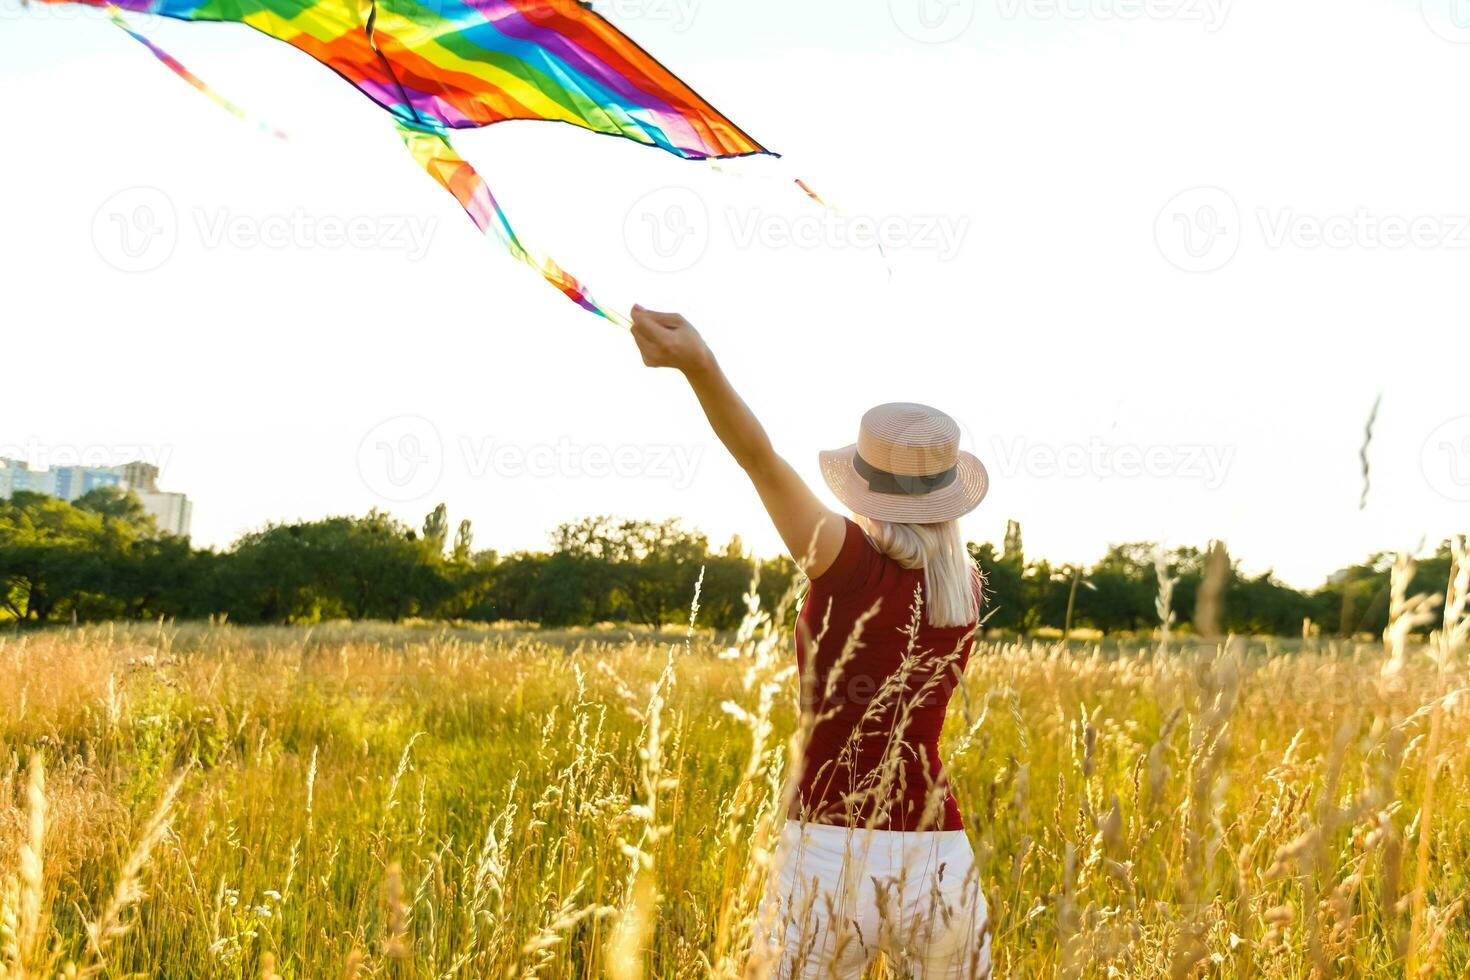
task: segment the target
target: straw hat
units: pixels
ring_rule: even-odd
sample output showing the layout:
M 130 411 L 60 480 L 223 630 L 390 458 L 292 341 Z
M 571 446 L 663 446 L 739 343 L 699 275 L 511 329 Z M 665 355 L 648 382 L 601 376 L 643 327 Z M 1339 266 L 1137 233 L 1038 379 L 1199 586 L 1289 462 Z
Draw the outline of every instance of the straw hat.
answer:
M 953 520 L 975 509 L 988 492 L 988 473 L 976 456 L 959 450 L 960 427 L 949 415 L 927 406 L 909 403 L 892 403 L 878 406 L 863 415 L 857 444 L 820 454 L 823 477 L 839 500 L 858 515 L 890 522 L 925 524 Z

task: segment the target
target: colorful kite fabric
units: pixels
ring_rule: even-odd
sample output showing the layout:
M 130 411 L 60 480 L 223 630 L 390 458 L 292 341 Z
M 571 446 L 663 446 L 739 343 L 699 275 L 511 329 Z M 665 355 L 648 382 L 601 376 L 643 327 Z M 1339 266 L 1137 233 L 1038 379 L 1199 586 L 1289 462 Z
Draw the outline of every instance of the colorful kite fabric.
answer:
M 111 0 L 125 10 L 191 21 L 241 22 L 296 47 L 332 69 L 401 120 L 417 127 L 473 128 L 513 119 L 553 120 L 627 138 L 692 159 L 738 156 L 768 152 L 672 73 L 593 10 L 571 0 L 131 0 Z M 87 5 L 107 7 L 110 0 L 79 0 Z
M 627 317 L 598 305 L 584 287 L 550 258 L 533 252 L 520 240 L 483 179 L 452 147 L 447 131 L 516 119 L 559 121 L 661 148 L 687 159 L 711 159 L 769 153 L 647 53 L 586 5 L 572 0 L 100 0 L 76 0 L 86 5 L 106 8 L 116 25 L 145 46 L 176 74 L 240 119 L 247 115 L 122 19 L 118 7 L 182 20 L 240 22 L 288 43 L 328 66 L 393 115 L 409 151 L 426 171 L 454 195 L 477 225 L 580 306 L 621 325 L 631 325 Z

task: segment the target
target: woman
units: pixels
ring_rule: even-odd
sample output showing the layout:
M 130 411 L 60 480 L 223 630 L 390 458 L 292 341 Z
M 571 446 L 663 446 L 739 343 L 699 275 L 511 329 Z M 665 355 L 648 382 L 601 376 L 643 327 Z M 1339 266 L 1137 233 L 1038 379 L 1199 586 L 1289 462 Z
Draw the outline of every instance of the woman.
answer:
M 948 416 L 920 405 L 881 405 L 864 416 L 858 444 L 821 455 L 822 474 L 832 491 L 855 515 L 851 521 L 827 509 L 787 462 L 777 455 L 761 425 L 730 384 L 699 334 L 682 316 L 633 308 L 633 335 L 646 365 L 678 369 L 685 375 L 717 436 L 749 476 L 782 539 L 812 582 L 797 623 L 797 655 L 802 676 L 804 750 L 795 797 L 777 856 L 779 870 L 766 901 L 757 959 L 778 960 L 780 977 L 858 978 L 880 949 L 915 978 L 988 977 L 991 967 L 987 909 L 963 823 L 938 757 L 938 742 L 948 702 L 968 659 L 982 596 L 981 578 L 966 550 L 956 520 L 979 504 L 987 489 L 987 473 L 975 457 L 958 451 L 959 428 Z

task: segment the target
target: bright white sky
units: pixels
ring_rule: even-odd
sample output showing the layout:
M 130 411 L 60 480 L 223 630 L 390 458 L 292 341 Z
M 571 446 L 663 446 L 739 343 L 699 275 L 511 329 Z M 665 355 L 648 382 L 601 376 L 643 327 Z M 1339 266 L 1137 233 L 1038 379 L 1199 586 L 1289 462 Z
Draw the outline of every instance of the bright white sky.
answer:
M 1008 517 L 1022 520 L 1030 555 L 1092 561 L 1112 542 L 1145 539 L 1195 545 L 1222 536 L 1246 563 L 1306 587 L 1373 550 L 1415 546 L 1470 527 L 1470 398 L 1464 364 L 1470 212 L 1463 165 L 1469 157 L 1470 8 L 1356 0 L 609 0 L 599 8 L 784 159 L 731 162 L 725 172 L 564 126 L 519 122 L 461 136 L 457 144 L 488 178 L 524 238 L 556 257 L 610 304 L 679 308 L 698 324 L 786 454 L 816 483 L 816 450 L 852 441 L 861 411 L 883 400 L 922 400 L 955 414 L 993 475 L 993 492 L 966 528 L 973 540 L 1000 540 Z M 221 92 L 292 136 L 282 143 L 220 111 L 93 12 L 0 3 L 0 110 L 9 123 L 0 189 L 4 404 L 0 450 L 40 465 L 150 457 L 164 465 L 163 486 L 194 498 L 196 541 L 221 546 L 264 522 L 386 508 L 415 523 L 440 499 L 476 525 L 478 547 L 541 548 L 555 523 L 592 513 L 682 517 L 720 542 L 736 532 L 763 554 L 780 549 L 752 491 L 709 434 L 678 376 L 644 370 L 625 334 L 573 307 L 487 241 L 404 153 L 385 114 L 295 50 L 240 27 L 135 21 Z M 1381 391 L 1368 509 L 1358 512 L 1360 434 Z M 851 218 L 833 222 L 790 183 L 802 176 Z M 887 261 L 863 241 L 865 218 L 888 226 Z M 331 241 L 346 222 L 358 239 Z

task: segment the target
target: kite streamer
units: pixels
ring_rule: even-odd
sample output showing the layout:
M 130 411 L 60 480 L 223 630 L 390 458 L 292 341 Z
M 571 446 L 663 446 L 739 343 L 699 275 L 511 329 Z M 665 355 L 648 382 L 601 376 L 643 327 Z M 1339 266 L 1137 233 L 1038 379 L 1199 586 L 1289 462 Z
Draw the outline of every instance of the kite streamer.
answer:
M 835 210 L 815 191 L 803 180 L 795 177 L 794 181 L 810 198 L 823 207 L 831 210 Z
M 115 6 L 108 6 L 107 11 L 113 24 L 144 46 L 162 63 L 181 78 L 221 107 L 243 121 L 250 121 L 250 116 L 241 108 L 226 98 L 183 65 L 179 61 L 136 30 L 126 21 Z M 256 125 L 263 131 L 281 140 L 287 139 L 286 134 L 256 120 Z
M 585 288 L 551 259 L 528 248 L 517 235 L 484 180 L 453 148 L 447 132 L 518 119 L 560 122 L 656 147 L 686 159 L 704 160 L 770 153 L 613 25 L 576 0 L 76 0 L 108 11 L 113 21 L 180 77 L 241 120 L 249 116 L 123 20 L 118 8 L 182 20 L 239 22 L 297 48 L 330 68 L 392 115 L 410 152 L 425 170 L 454 195 L 477 225 L 581 307 L 627 327 L 628 318 L 598 305 Z
M 805 194 L 819 205 L 830 212 L 847 218 L 846 212 L 823 199 L 813 188 L 800 178 L 795 178 L 794 182 Z M 875 244 L 879 257 L 883 260 L 890 283 L 893 277 L 893 269 L 881 241 L 877 240 Z
M 400 123 L 399 130 L 411 154 L 431 176 L 455 197 L 482 232 L 497 237 L 513 256 L 538 270 L 545 279 L 578 305 L 621 326 L 630 327 L 632 322 L 622 314 L 598 305 L 579 282 L 548 257 L 538 255 L 529 250 L 519 238 L 484 180 L 476 170 L 454 150 L 446 134 L 430 130 L 416 129 Z

